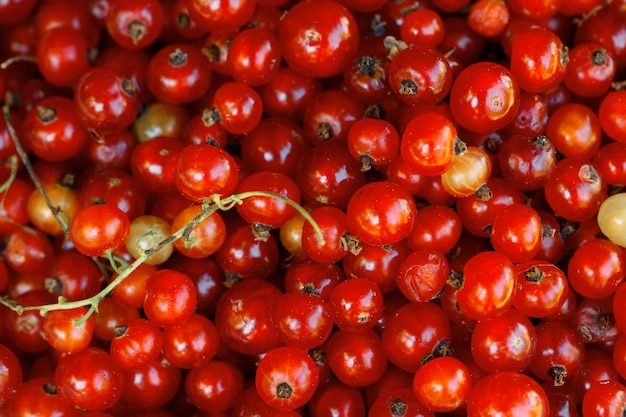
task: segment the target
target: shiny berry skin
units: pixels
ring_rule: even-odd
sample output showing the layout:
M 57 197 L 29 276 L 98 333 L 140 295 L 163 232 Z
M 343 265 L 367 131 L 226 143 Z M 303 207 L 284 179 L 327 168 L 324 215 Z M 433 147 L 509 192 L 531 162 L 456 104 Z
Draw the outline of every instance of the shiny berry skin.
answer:
M 329 264 L 319 263 L 313 261 L 306 257 L 295 259 L 285 272 L 285 292 L 305 292 L 318 295 L 323 299 L 327 301 L 330 294 L 335 286 L 346 278 L 342 270 L 338 265 L 333 263 Z
M 489 373 L 501 371 L 511 371 L 520 372 L 527 368 L 534 356 L 536 349 L 536 331 L 529 318 L 512 308 L 500 316 L 482 319 L 474 327 L 471 337 L 471 353 L 474 360 L 479 367 Z
M 244 380 L 240 369 L 230 362 L 218 360 L 214 360 L 193 369 L 187 374 L 185 380 L 185 392 L 191 403 L 199 409 L 208 412 L 219 412 L 227 410 L 234 406 L 239 399 L 244 390 Z
M 177 192 L 174 178 L 179 154 L 186 147 L 183 143 L 175 139 L 161 136 L 139 144 L 135 147 L 131 156 L 131 171 L 140 186 L 153 193 L 165 194 Z
M 593 165 L 583 160 L 565 158 L 557 163 L 549 180 L 544 189 L 546 200 L 556 215 L 571 221 L 583 221 L 591 218 L 596 215 L 602 202 L 606 197 L 606 185 Z
M 439 103 L 448 93 L 452 85 L 452 73 L 446 58 L 443 54 L 432 48 L 424 46 L 413 45 L 397 54 L 393 59 L 389 68 L 389 79 L 390 89 L 405 103 L 411 105 L 425 103 Z
M 591 384 L 589 388 L 583 396 L 582 403 L 582 413 L 586 416 L 599 416 L 618 415 L 623 412 L 626 407 L 626 386 L 615 380 L 609 380 L 605 381 L 597 381 Z
M 219 212 L 215 212 L 194 226 L 189 233 L 174 242 L 176 249 L 187 257 L 197 259 L 205 258 L 211 255 L 217 251 L 224 241 L 226 236 L 226 227 L 221 215 Z M 184 209 L 176 215 L 172 222 L 172 232 L 175 232 L 189 224 L 190 221 L 201 213 L 202 209 L 202 205 L 193 205 Z
M 74 99 L 80 114 L 88 128 L 94 129 L 99 133 L 104 133 L 120 131 L 130 126 L 139 112 L 139 101 L 135 91 L 134 81 L 124 78 L 111 68 L 105 67 L 95 67 L 85 72 L 76 83 L 74 94 Z
M 555 321 L 549 321 L 540 324 L 535 327 L 537 335 L 537 350 L 528 368 L 532 373 L 536 377 L 540 380 L 552 383 L 556 386 L 563 385 L 568 379 L 573 379 L 580 368 L 584 359 L 585 347 L 583 340 L 579 335 L 576 330 L 565 322 Z
M 17 389 L 22 384 L 23 376 L 22 367 L 17 357 L 13 351 L 3 344 L 0 344 L 0 365 L 5 371 L 4 375 L 0 383 L 0 403 L 5 403 L 6 400 L 12 396 Z
M 44 319 L 43 330 L 46 339 L 51 345 L 55 349 L 60 352 L 69 353 L 75 353 L 87 348 L 91 340 L 94 329 L 94 317 L 93 315 L 78 324 L 76 322 L 81 320 L 87 312 L 87 308 L 83 307 L 69 310 L 58 310 L 49 312 Z
M 343 210 L 347 207 L 349 199 L 356 190 L 365 183 L 365 176 L 361 169 L 362 164 L 354 159 L 346 147 L 338 143 L 329 143 L 316 146 L 306 151 L 301 160 L 299 168 L 296 174 L 296 181 L 299 187 L 303 200 L 312 205 L 331 205 Z
M 384 120 L 364 118 L 356 121 L 349 130 L 347 140 L 347 145 L 352 156 L 363 163 L 362 170 L 367 170 L 373 167 L 384 167 L 398 154 L 400 143 L 400 139 L 397 131 L 392 124 Z
M 472 384 L 472 375 L 466 365 L 459 359 L 449 356 L 436 358 L 428 362 L 417 371 L 413 380 L 412 388 L 419 401 L 425 405 L 428 409 L 439 412 L 447 412 L 456 410 L 464 404 L 468 393 Z
M 369 385 L 378 380 L 385 372 L 387 368 L 387 362 L 380 338 L 371 328 L 356 332 L 338 329 L 334 332 L 329 339 L 326 346 L 326 359 L 334 375 L 343 383 L 350 386 L 361 387 Z
M 180 369 L 173 366 L 165 360 L 153 360 L 140 369 L 131 371 L 124 371 L 124 390 L 121 401 L 125 404 L 132 404 L 139 409 L 159 409 L 172 400 L 176 395 L 181 384 L 182 375 Z
M 506 371 L 492 373 L 480 379 L 471 389 L 467 397 L 467 417 L 478 417 L 486 415 L 520 415 L 538 417 L 549 417 L 549 402 L 545 391 L 540 384 L 530 377 L 521 373 Z
M 219 124 L 206 125 L 202 119 L 202 115 L 198 114 L 190 118 L 188 122 L 185 125 L 181 137 L 181 142 L 188 144 L 211 144 L 223 148 L 227 145 L 228 139 L 228 134 L 223 127 Z
M 585 42 L 577 45 L 569 51 L 570 62 L 568 64 L 564 80 L 563 81 L 565 85 L 569 90 L 578 95 L 584 97 L 600 97 L 607 93 L 615 76 L 617 65 L 612 53 L 608 51 L 598 43 L 592 42 Z
M 196 306 L 197 295 L 197 291 L 194 283 L 188 275 L 174 270 L 165 269 L 161 269 L 150 276 L 146 285 L 146 296 L 143 305 L 144 312 L 149 320 L 158 326 L 165 327 L 180 325 L 190 318 L 193 314 Z
M 344 73 L 344 84 L 346 91 L 353 95 L 366 104 L 375 104 L 387 98 L 390 92 L 387 78 L 389 62 L 385 57 L 380 56 L 375 52 L 361 55 L 353 60 Z
M 510 184 L 523 191 L 529 191 L 538 189 L 544 186 L 548 181 L 557 159 L 556 150 L 554 146 L 547 136 L 540 136 L 530 137 L 523 135 L 513 135 L 500 146 L 498 153 L 498 159 L 499 165 L 503 178 L 507 180 Z
M 189 145 L 181 150 L 177 160 L 174 175 L 174 181 L 177 189 L 188 199 L 195 202 L 201 202 L 215 194 L 220 194 L 223 198 L 231 195 L 236 189 L 239 179 L 239 171 L 236 162 L 231 155 L 221 148 L 206 144 Z
M 492 224 L 490 236 L 492 245 L 495 251 L 505 254 L 511 260 L 515 263 L 518 263 L 529 260 L 535 257 L 540 249 L 542 234 L 542 228 L 541 219 L 536 210 L 529 206 L 524 204 L 512 204 L 502 209 L 496 216 Z
M 492 172 L 492 162 L 490 156 L 480 148 L 475 146 L 468 146 L 466 151 L 454 158 L 449 168 L 440 175 L 441 183 L 443 190 L 455 197 L 467 197 L 475 193 L 480 194 L 480 190 L 486 183 L 490 177 Z
M 113 168 L 104 168 L 88 176 L 84 181 L 81 188 L 81 203 L 85 206 L 94 205 L 102 203 L 108 203 L 116 206 L 128 216 L 131 221 L 135 218 L 145 213 L 146 207 L 146 195 L 145 191 L 137 179 L 125 171 Z
M 333 142 L 340 142 L 345 143 L 351 128 L 363 115 L 365 111 L 364 105 L 354 96 L 344 91 L 333 89 L 329 89 L 322 92 L 312 99 L 305 111 L 303 119 L 303 127 L 305 139 L 313 146 L 318 146 L 322 143 Z
M 279 39 L 284 59 L 293 70 L 306 76 L 319 78 L 342 74 L 356 54 L 360 39 L 359 32 L 355 19 L 351 12 L 338 2 L 331 0 L 312 1 L 308 0 L 298 3 L 289 9 L 283 19 L 279 28 Z
M 407 190 L 411 195 L 416 196 L 423 192 L 427 186 L 431 177 L 427 177 L 422 175 L 415 169 L 407 164 L 401 156 L 402 155 L 397 155 L 386 166 L 384 171 L 387 177 L 387 179 L 397 183 Z
M 558 152 L 567 157 L 581 159 L 591 159 L 598 151 L 602 142 L 602 135 L 601 126 L 596 112 L 589 107 L 579 103 L 568 103 L 561 106 L 550 115 L 546 128 L 546 134 Z
M 269 171 L 286 175 L 295 179 L 301 158 L 307 148 L 303 136 L 302 129 L 296 124 L 281 118 L 270 117 L 261 120 L 257 126 L 240 140 L 241 152 L 241 158 L 246 167 L 252 172 L 263 171 Z
M 270 233 L 263 235 L 263 239 L 259 239 L 257 231 L 244 221 L 232 221 L 227 224 L 227 234 L 224 242 L 215 254 L 216 264 L 233 280 L 252 278 L 264 279 L 270 277 L 275 270 L 279 260 L 279 251 L 276 238 Z
M 158 0 L 131 0 L 123 2 L 113 1 L 105 19 L 106 27 L 108 33 L 115 42 L 126 49 L 135 50 L 143 49 L 157 40 L 164 25 L 164 9 Z
M 281 52 L 279 43 L 275 36 L 268 30 L 260 28 L 251 28 L 238 33 L 233 39 L 230 44 L 226 64 L 230 74 L 235 81 L 241 82 L 251 86 L 259 86 L 267 83 L 275 76 L 280 68 L 281 56 Z
M 471 318 L 479 320 L 483 318 L 497 316 L 507 311 L 515 299 L 517 276 L 514 264 L 507 256 L 496 252 L 485 251 L 478 254 L 469 259 L 463 267 L 463 283 L 458 292 L 458 304 L 462 311 Z M 487 276 L 484 271 L 491 271 Z
M 470 65 L 458 75 L 453 84 L 450 93 L 450 109 L 457 123 L 466 129 L 475 132 L 485 133 L 503 128 L 513 120 L 519 106 L 520 90 L 515 78 L 507 68 L 497 63 L 485 62 L 481 62 Z
M 603 298 L 611 296 L 626 276 L 626 261 L 622 248 L 608 240 L 593 238 L 582 244 L 573 254 L 568 265 L 567 275 L 571 286 L 579 295 L 595 299 Z
M 562 305 L 566 302 L 569 291 L 569 283 L 564 272 L 554 265 L 550 263 L 538 260 L 531 260 L 516 265 L 517 275 L 518 291 L 513 305 L 518 311 L 529 317 L 538 318 L 548 317 L 558 312 Z
M 54 380 L 59 394 L 75 406 L 89 410 L 106 410 L 119 401 L 123 391 L 123 377 L 121 372 L 113 362 L 109 354 L 102 349 L 90 347 L 79 352 L 64 357 L 59 361 L 54 374 Z
M 412 229 L 415 218 L 416 208 L 415 203 L 411 195 L 398 185 L 389 181 L 380 181 L 367 184 L 358 189 L 350 199 L 346 212 L 348 220 L 348 230 L 362 242 L 373 245 L 386 245 L 396 243 L 408 236 Z
M 170 44 L 159 50 L 151 59 L 147 69 L 147 83 L 151 93 L 160 101 L 177 104 L 186 103 L 200 99 L 207 91 L 211 82 L 211 69 L 208 61 L 199 48 L 193 45 L 181 44 Z
M 317 224 L 320 230 L 321 236 L 319 236 L 309 221 L 305 223 L 302 228 L 301 244 L 304 254 L 309 258 L 317 262 L 324 263 L 330 263 L 339 261 L 343 258 L 351 251 L 358 252 L 358 242 L 354 242 L 355 238 L 348 233 L 347 218 L 344 212 L 337 208 L 332 206 L 322 206 L 311 211 L 310 215 Z
M 311 400 L 308 404 L 308 409 L 311 417 L 326 417 L 335 416 L 354 417 L 366 415 L 366 408 L 364 400 L 360 390 L 355 387 L 350 387 L 336 380 L 326 382 L 320 386 Z
M 71 417 L 80 415 L 75 406 L 58 393 L 57 388 L 50 375 L 40 376 L 36 375 L 23 383 L 16 392 L 3 406 L 7 412 L 19 417 L 31 415 L 48 415 L 71 416 Z
M 214 358 L 218 351 L 220 343 L 217 329 L 212 321 L 203 315 L 195 313 L 188 320 L 177 326 L 169 327 L 163 330 L 163 347 L 162 352 L 164 357 L 172 366 L 183 369 L 189 369 L 201 366 Z
M 276 326 L 281 341 L 287 345 L 303 349 L 311 349 L 322 345 L 329 337 L 333 328 L 333 319 L 331 309 L 328 303 L 318 295 L 304 291 L 283 293 L 276 301 L 272 309 L 272 318 Z
M 560 84 L 565 77 L 568 60 L 567 49 L 556 35 L 548 29 L 541 27 L 532 27 L 516 36 L 512 46 L 510 71 L 515 77 L 521 89 L 531 93 L 544 93 Z
M 445 35 L 445 30 L 443 20 L 437 11 L 430 9 L 418 9 L 410 12 L 404 17 L 404 21 L 400 29 L 401 39 L 409 44 L 419 44 L 431 47 L 436 47 L 442 42 Z
M 475 32 L 486 38 L 491 38 L 499 36 L 503 32 L 509 21 L 510 17 L 509 9 L 504 2 L 497 0 L 479 0 L 472 3 L 469 9 L 469 13 L 467 19 L 469 27 Z
M 359 331 L 373 327 L 383 315 L 383 294 L 375 282 L 364 278 L 353 278 L 340 283 L 334 288 L 330 295 L 328 302 L 334 317 L 335 324 L 341 329 L 349 331 Z
M 299 74 L 288 66 L 281 66 L 275 75 L 264 85 L 258 87 L 258 91 L 263 103 L 264 111 L 271 116 L 280 117 L 289 117 L 299 122 L 302 118 L 306 107 L 315 96 L 322 91 L 320 80 Z
M 249 132 L 257 126 L 261 119 L 263 108 L 262 102 L 258 93 L 249 86 L 243 83 L 235 82 L 229 82 L 222 85 L 215 91 L 212 108 L 206 109 L 203 113 L 203 120 L 207 126 L 216 123 L 220 123 L 227 132 L 234 134 L 244 134 Z
M 598 116 L 601 127 L 604 132 L 608 136 L 614 140 L 619 142 L 626 143 L 626 118 L 625 114 L 626 102 L 626 90 L 610 92 L 603 98 L 598 111 Z
M 387 320 L 381 336 L 382 345 L 389 361 L 400 368 L 409 372 L 416 372 L 429 358 L 445 355 L 448 348 L 451 335 L 450 323 L 444 310 L 436 304 L 428 302 L 409 302 L 399 307 Z M 429 316 L 428 320 L 422 319 Z
M 281 345 L 281 341 L 275 324 L 272 319 L 272 309 L 281 295 L 281 291 L 276 287 L 267 281 L 253 278 L 247 278 L 228 289 L 221 297 L 216 308 L 215 322 L 220 338 L 220 342 L 234 351 L 249 355 L 258 355 Z M 254 324 L 252 328 L 244 323 Z
M 462 232 L 462 226 L 461 221 L 456 211 L 449 207 L 438 205 L 431 205 L 417 209 L 415 224 L 411 233 L 407 236 L 406 241 L 412 250 L 423 249 L 435 250 L 445 254 L 452 250 L 458 242 Z
M 145 319 L 140 318 L 136 318 L 126 323 L 115 328 L 114 338 L 111 340 L 110 353 L 112 361 L 125 371 L 130 370 L 138 370 L 144 367 L 152 361 L 156 360 L 163 346 L 163 335 L 161 329 L 151 322 Z
M 5 2 L 0 5 L 0 23 L 4 25 L 18 23 L 27 17 L 38 3 L 33 0 L 13 0 Z
M 310 356 L 305 351 L 295 347 L 279 347 L 266 353 L 260 361 L 256 370 L 255 385 L 261 399 L 273 408 L 280 410 L 294 410 L 306 404 L 312 397 L 319 383 L 319 374 L 318 367 Z
M 434 113 L 424 113 L 413 118 L 407 125 L 404 131 L 400 145 L 400 153 L 405 163 L 421 175 L 435 176 L 444 172 L 452 165 L 455 154 L 457 139 L 457 129 L 451 120 L 442 115 Z
M 400 413 L 407 415 L 425 417 L 435 417 L 436 413 L 430 410 L 418 400 L 411 386 L 411 381 L 409 381 L 400 387 L 387 391 L 383 391 L 372 403 L 369 412 L 371 416 L 392 417 Z
M 408 255 L 399 267 L 396 280 L 399 289 L 409 301 L 420 302 L 426 302 L 436 297 L 443 289 L 447 279 L 449 278 L 450 272 L 449 266 L 444 254 L 436 250 L 428 249 L 417 249 Z
M 69 87 L 73 86 L 81 75 L 91 67 L 88 55 L 88 42 L 85 35 L 81 32 L 70 27 L 58 27 L 54 29 L 46 32 L 37 43 L 37 61 L 39 69 L 45 80 L 54 86 L 63 87 Z
M 116 249 L 124 244 L 129 234 L 130 228 L 130 222 L 127 215 L 115 206 L 108 204 L 99 204 L 88 206 L 76 213 L 70 225 L 70 237 L 76 249 L 83 254 L 90 256 L 102 256 L 106 251 Z
M 505 136 L 519 134 L 529 136 L 537 136 L 545 133 L 549 115 L 547 99 L 544 94 L 534 94 L 521 90 L 520 99 L 520 105 L 513 121 L 499 132 Z
M 240 1 L 224 0 L 211 1 L 201 0 L 188 0 L 187 5 L 189 9 L 189 16 L 199 27 L 208 32 L 225 33 L 235 31 L 248 22 L 253 16 L 257 0 L 244 0 Z
M 295 209 L 287 203 L 277 198 L 262 196 L 253 196 L 243 199 L 242 203 L 236 206 L 237 211 L 243 219 L 252 225 L 257 224 L 268 226 L 272 228 L 277 228 L 281 226 L 295 215 Z M 243 178 L 239 183 L 235 191 L 239 193 L 253 192 L 257 191 L 277 194 L 297 204 L 300 204 L 300 194 L 297 186 L 294 180 L 283 174 L 266 171 L 261 171 L 249 175 Z
M 22 125 L 24 135 L 23 139 L 28 148 L 39 157 L 48 161 L 55 162 L 67 160 L 78 154 L 88 141 L 89 136 L 86 128 L 78 113 L 77 108 L 71 100 L 65 97 L 55 96 L 45 98 L 27 112 Z
M 28 353 L 42 353 L 50 350 L 50 345 L 42 335 L 44 318 L 36 311 L 27 311 L 19 315 L 14 312 L 10 312 L 3 311 L 2 324 L 4 329 L 3 332 L 11 341 L 16 350 Z M 15 302 L 23 306 L 34 306 L 47 304 L 52 302 L 50 293 L 42 289 L 34 289 L 20 295 L 16 298 Z

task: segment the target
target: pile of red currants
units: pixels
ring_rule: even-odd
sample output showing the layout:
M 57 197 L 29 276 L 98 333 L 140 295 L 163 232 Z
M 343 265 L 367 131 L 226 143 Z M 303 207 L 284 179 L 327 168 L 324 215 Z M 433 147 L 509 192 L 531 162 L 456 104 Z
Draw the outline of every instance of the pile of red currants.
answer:
M 626 416 L 626 0 L 3 0 L 0 11 L 0 417 L 243 417 Z

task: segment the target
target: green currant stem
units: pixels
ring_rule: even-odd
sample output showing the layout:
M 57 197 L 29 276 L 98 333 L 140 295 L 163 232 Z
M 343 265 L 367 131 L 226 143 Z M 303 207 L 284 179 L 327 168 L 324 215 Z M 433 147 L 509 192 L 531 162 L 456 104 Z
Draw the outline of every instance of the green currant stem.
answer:
M 3 70 L 7 68 L 11 65 L 16 62 L 28 62 L 32 63 L 37 64 L 37 57 L 35 56 L 16 56 L 8 59 L 1 63 L 0 64 L 0 69 L 4 69 Z
M 312 226 L 316 234 L 319 245 L 324 245 L 325 243 L 321 230 L 316 222 L 310 215 L 308 211 L 295 202 L 281 195 L 269 192 L 259 191 L 252 191 L 248 192 L 245 192 L 230 196 L 226 199 L 220 201 L 218 195 L 212 196 L 212 197 L 217 205 L 228 200 L 240 205 L 245 198 L 262 196 L 267 197 L 276 198 L 284 202 L 292 207 L 300 213 Z
M 69 240 L 69 226 L 67 221 L 63 217 L 61 211 L 58 207 L 55 207 L 44 190 L 42 185 L 35 172 L 26 152 L 20 142 L 11 121 L 9 105 L 3 105 L 3 112 L 11 138 L 14 143 L 17 153 L 23 162 L 26 169 L 37 189 L 41 194 L 46 204 L 52 213 L 53 213 L 65 234 L 65 238 Z
M 4 207 L 5 200 L 7 196 L 6 192 L 14 181 L 17 176 L 18 170 L 18 156 L 14 155 L 9 158 L 10 168 L 10 172 L 9 177 L 0 187 L 0 193 L 2 193 L 2 197 L 0 200 L 0 210 Z M 26 228 L 26 226 L 19 225 L 12 219 L 3 213 L 1 218 L 8 223 L 16 225 L 16 226 Z
M 109 260 L 109 263 L 114 272 L 118 274 L 122 273 L 129 265 L 130 264 L 120 257 L 114 256 L 111 250 L 109 250 L 105 253 L 105 257 Z
M 0 191 L 1 193 L 5 193 L 11 185 L 17 176 L 18 168 L 18 161 L 17 156 L 13 155 L 9 157 L 10 169 L 10 174 L 8 179 L 1 185 L 0 186 Z
M 116 287 L 151 256 L 170 244 L 186 235 L 201 222 L 219 209 L 229 209 L 242 202 L 246 198 L 263 196 L 264 197 L 277 198 L 293 207 L 311 223 L 317 235 L 318 240 L 323 244 L 323 236 L 318 225 L 305 209 L 291 200 L 281 195 L 262 191 L 251 191 L 233 195 L 223 199 L 218 195 L 211 196 L 215 204 L 204 203 L 202 211 L 181 228 L 151 248 L 145 251 L 132 263 L 120 262 L 123 268 L 117 276 L 97 294 L 92 297 L 75 301 L 68 301 L 60 296 L 57 303 L 37 306 L 20 306 L 6 298 L 0 298 L 0 303 L 18 314 L 28 311 L 39 311 L 42 316 L 53 310 L 66 310 L 88 306 L 89 310 L 82 318 L 77 320 L 76 324 L 81 324 L 97 311 L 99 303 Z M 104 254 L 111 262 L 115 269 L 119 260 L 110 253 Z

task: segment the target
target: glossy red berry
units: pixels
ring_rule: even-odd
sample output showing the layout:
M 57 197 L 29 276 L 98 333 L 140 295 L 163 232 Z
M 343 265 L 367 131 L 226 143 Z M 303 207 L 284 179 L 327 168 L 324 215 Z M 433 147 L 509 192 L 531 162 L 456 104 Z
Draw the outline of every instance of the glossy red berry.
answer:
M 266 353 L 260 361 L 256 370 L 255 385 L 261 399 L 274 408 L 280 410 L 294 410 L 306 404 L 312 397 L 319 383 L 319 372 L 316 364 L 307 352 L 296 347 L 279 347 Z
M 47 161 L 54 162 L 67 160 L 77 155 L 87 143 L 89 136 L 85 125 L 81 119 L 74 103 L 66 97 L 56 96 L 46 98 L 38 102 L 37 106 L 28 111 L 22 125 L 25 143 L 30 150 L 39 157 Z
M 257 0 L 246 0 L 235 2 L 224 0 L 220 0 L 212 2 L 208 2 L 204 0 L 190 0 L 187 2 L 189 9 L 189 16 L 196 22 L 199 27 L 208 32 L 225 33 L 238 30 L 242 26 L 246 24 L 253 16 Z
M 242 134 L 247 133 L 254 129 L 260 122 L 263 110 L 263 105 L 259 94 L 249 86 L 243 83 L 235 82 L 229 82 L 219 86 L 213 97 L 213 104 L 210 109 L 206 109 L 203 113 L 203 121 L 208 125 L 219 123 L 227 132 L 235 134 Z
M 557 86 L 565 78 L 566 70 L 569 60 L 568 51 L 556 34 L 550 30 L 542 27 L 533 27 L 518 34 L 515 38 L 512 45 L 510 69 L 522 90 L 532 93 L 543 93 Z
M 279 39 L 284 59 L 291 68 L 302 75 L 313 77 L 327 77 L 341 74 L 356 55 L 360 37 L 356 22 L 351 12 L 338 2 L 331 0 L 309 1 L 300 2 L 290 8 L 282 20 L 279 30 Z
M 497 316 L 507 311 L 513 304 L 517 290 L 515 265 L 507 256 L 497 252 L 484 251 L 470 258 L 463 267 L 463 283 L 458 292 L 457 301 L 462 311 L 471 318 L 478 319 Z M 489 275 L 485 275 L 485 271 L 491 271 Z
M 159 50 L 151 59 L 147 69 L 147 83 L 151 93 L 159 100 L 168 103 L 188 103 L 199 99 L 204 96 L 210 85 L 212 77 L 210 66 L 208 61 L 199 48 L 193 45 L 183 44 L 170 44 Z
M 67 353 L 73 353 L 80 352 L 88 346 L 91 340 L 94 329 L 94 317 L 92 315 L 87 318 L 83 317 L 87 314 L 87 308 L 83 307 L 69 310 L 58 310 L 49 312 L 44 319 L 43 330 L 46 339 L 51 345 L 55 349 L 60 352 Z
M 139 112 L 139 101 L 135 91 L 135 82 L 125 78 L 109 67 L 95 67 L 84 73 L 76 83 L 74 94 L 74 99 L 80 114 L 88 128 L 92 129 L 101 134 L 120 131 L 130 126 Z
M 499 64 L 487 62 L 481 62 L 470 65 L 462 71 L 455 80 L 450 91 L 450 109 L 457 123 L 468 130 L 476 132 L 489 132 L 503 128 L 513 120 L 519 106 L 520 94 L 519 86 L 513 74 L 505 67 Z
M 113 362 L 109 354 L 102 349 L 90 347 L 74 354 L 65 356 L 59 361 L 54 374 L 54 380 L 59 394 L 75 406 L 89 410 L 104 410 L 108 409 L 118 402 L 123 392 L 123 375 Z
M 396 243 L 408 236 L 412 229 L 415 219 L 416 207 L 412 196 L 398 185 L 389 181 L 380 181 L 367 184 L 358 189 L 350 199 L 346 212 L 348 220 L 348 230 L 362 242 L 374 245 L 386 245 Z
M 196 145 L 189 145 L 181 150 L 175 167 L 174 180 L 176 187 L 185 197 L 192 201 L 200 203 L 216 194 L 226 197 L 232 194 L 236 189 L 239 179 L 239 170 L 233 157 L 223 149 L 207 144 L 200 144 Z
M 165 327 L 180 325 L 190 318 L 193 314 L 196 306 L 197 295 L 197 291 L 194 283 L 188 275 L 174 270 L 165 269 L 161 269 L 150 276 L 146 284 L 146 294 L 143 306 L 144 312 L 149 320 L 158 326 Z
M 240 32 L 235 36 L 230 44 L 226 64 L 230 74 L 235 81 L 242 82 L 251 86 L 259 86 L 267 83 L 276 75 L 280 68 L 281 56 L 281 49 L 277 38 L 270 31 L 260 28 L 252 28 Z
M 130 222 L 127 215 L 115 206 L 108 204 L 98 204 L 96 205 L 88 206 L 76 213 L 70 225 L 70 237 L 76 249 L 83 254 L 90 256 L 102 256 L 106 251 L 116 249 L 125 243 L 130 231 Z
M 243 219 L 252 225 L 257 224 L 277 228 L 281 226 L 295 215 L 296 211 L 291 205 L 281 199 L 265 196 L 257 196 L 253 195 L 244 199 L 242 203 L 236 206 L 237 211 Z M 266 171 L 260 171 L 247 176 L 240 181 L 235 191 L 239 194 L 248 192 L 254 194 L 255 191 L 277 194 L 290 201 L 296 204 L 300 204 L 300 194 L 297 186 L 294 180 L 283 174 Z
M 37 61 L 39 69 L 46 81 L 55 86 L 62 87 L 69 87 L 73 86 L 81 75 L 90 68 L 89 53 L 89 46 L 85 35 L 81 32 L 70 27 L 58 27 L 43 34 L 37 43 Z
M 439 103 L 448 93 L 452 85 L 452 72 L 444 55 L 435 49 L 420 45 L 413 45 L 398 53 L 393 59 L 389 68 L 389 81 L 390 89 L 405 103 L 411 105 L 427 103 Z
M 106 29 L 113 40 L 118 44 L 126 49 L 135 50 L 143 49 L 157 40 L 161 32 L 165 22 L 164 9 L 160 2 L 156 0 L 132 0 L 122 2 L 116 1 L 112 1 L 105 19 Z

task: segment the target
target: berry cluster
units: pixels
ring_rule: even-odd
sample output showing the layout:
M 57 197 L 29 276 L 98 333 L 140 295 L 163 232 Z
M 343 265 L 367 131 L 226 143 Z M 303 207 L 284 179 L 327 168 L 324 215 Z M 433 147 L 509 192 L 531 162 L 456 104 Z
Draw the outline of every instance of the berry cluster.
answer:
M 97 0 L 0 0 L 0 380 L 0 416 L 141 417 L 251 417 L 626 416 L 626 0 Z

